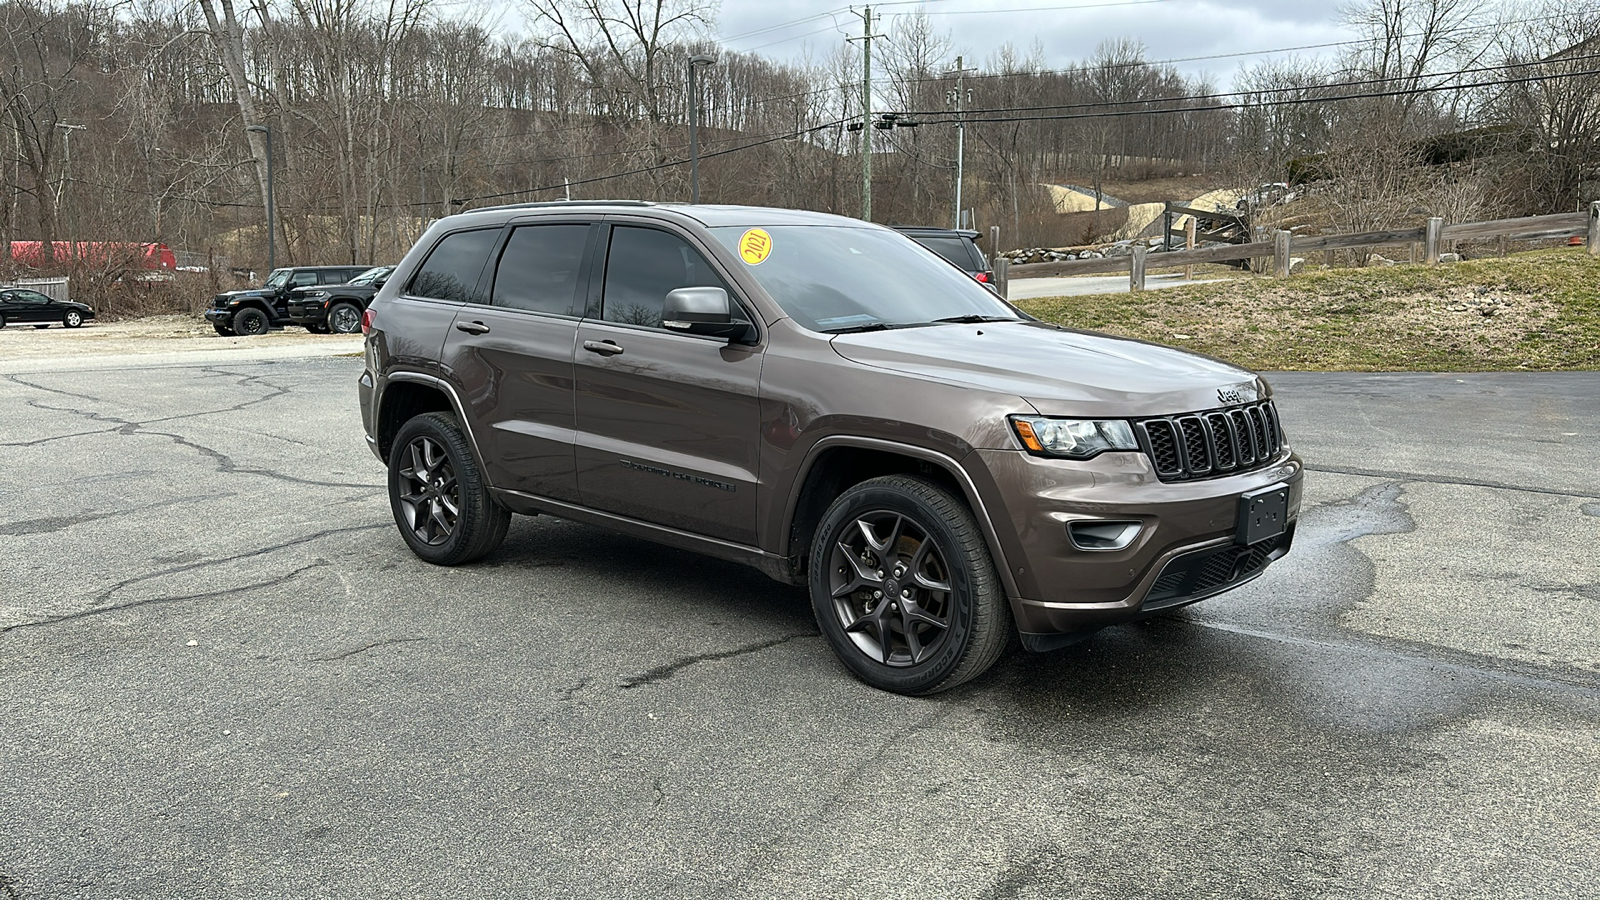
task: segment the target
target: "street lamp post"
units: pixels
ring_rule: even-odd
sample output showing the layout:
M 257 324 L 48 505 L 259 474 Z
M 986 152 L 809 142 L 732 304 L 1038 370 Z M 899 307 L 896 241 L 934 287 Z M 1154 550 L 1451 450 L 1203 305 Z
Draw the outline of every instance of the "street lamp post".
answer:
M 275 269 L 275 195 L 273 179 L 273 156 L 272 133 L 268 125 L 252 125 L 247 127 L 248 132 L 259 133 L 265 136 L 267 156 L 267 219 L 269 246 L 268 272 Z
M 698 204 L 700 200 L 698 173 L 698 142 L 697 133 L 699 114 L 699 98 L 696 83 L 696 68 L 715 64 L 715 58 L 707 55 L 695 55 L 690 57 L 687 64 L 690 117 L 689 135 L 690 139 L 691 185 L 692 203 Z

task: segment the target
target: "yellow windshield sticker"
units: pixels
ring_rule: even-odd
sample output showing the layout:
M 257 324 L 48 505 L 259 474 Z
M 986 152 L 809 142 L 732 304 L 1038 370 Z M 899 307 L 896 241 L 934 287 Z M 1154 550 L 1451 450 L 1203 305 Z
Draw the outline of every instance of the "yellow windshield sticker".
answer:
M 741 237 L 738 245 L 740 256 L 746 264 L 754 266 L 760 264 L 769 256 L 773 246 L 773 242 L 769 233 L 759 228 L 754 228 L 746 231 Z

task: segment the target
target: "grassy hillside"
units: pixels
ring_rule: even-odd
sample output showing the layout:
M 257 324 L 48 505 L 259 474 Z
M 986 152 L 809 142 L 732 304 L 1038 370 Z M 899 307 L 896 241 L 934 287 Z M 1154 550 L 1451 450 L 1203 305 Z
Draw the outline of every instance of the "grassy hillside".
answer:
M 1600 369 L 1600 258 L 1588 256 L 1584 248 L 1562 248 L 1444 265 L 1316 270 L 1281 281 L 1259 276 L 1148 292 L 1021 301 L 1020 307 L 1046 321 L 1184 347 L 1261 370 L 1479 371 Z

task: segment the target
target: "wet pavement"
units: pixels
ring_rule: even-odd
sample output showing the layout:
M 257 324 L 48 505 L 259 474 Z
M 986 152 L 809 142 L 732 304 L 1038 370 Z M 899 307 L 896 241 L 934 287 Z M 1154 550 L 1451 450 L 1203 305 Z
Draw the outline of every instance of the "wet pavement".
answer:
M 416 562 L 393 532 L 379 466 L 363 444 L 354 398 L 359 359 L 159 359 L 89 370 L 39 368 L 0 376 L 0 709 L 0 898 L 253 897 L 1369 897 L 1581 897 L 1600 881 L 1600 471 L 1600 375 L 1275 375 L 1286 431 L 1311 468 L 1294 552 L 1246 588 L 1050 655 L 1015 654 L 973 684 L 929 700 L 883 695 L 848 678 L 818 638 L 804 594 L 741 567 L 546 518 L 517 519 L 505 547 L 480 565 L 448 571 Z

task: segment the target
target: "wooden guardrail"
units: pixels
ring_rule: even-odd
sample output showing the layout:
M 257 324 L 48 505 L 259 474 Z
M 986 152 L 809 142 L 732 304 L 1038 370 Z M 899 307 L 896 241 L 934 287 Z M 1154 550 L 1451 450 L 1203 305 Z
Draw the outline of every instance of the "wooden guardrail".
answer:
M 1160 253 L 1151 258 L 1146 244 L 1135 244 L 1128 256 L 1012 265 L 996 260 L 1002 285 L 1010 279 L 1129 272 L 1131 291 L 1144 290 L 1146 268 L 1150 265 L 1161 268 L 1272 257 L 1275 276 L 1288 277 L 1291 253 L 1357 249 L 1400 244 L 1422 244 L 1426 263 L 1437 264 L 1443 242 L 1501 237 L 1528 240 L 1552 239 L 1586 234 L 1589 255 L 1600 255 L 1600 201 L 1595 201 L 1587 211 L 1447 225 L 1439 217 L 1432 218 L 1421 228 L 1322 236 L 1298 237 L 1286 231 L 1273 232 L 1273 240 Z

